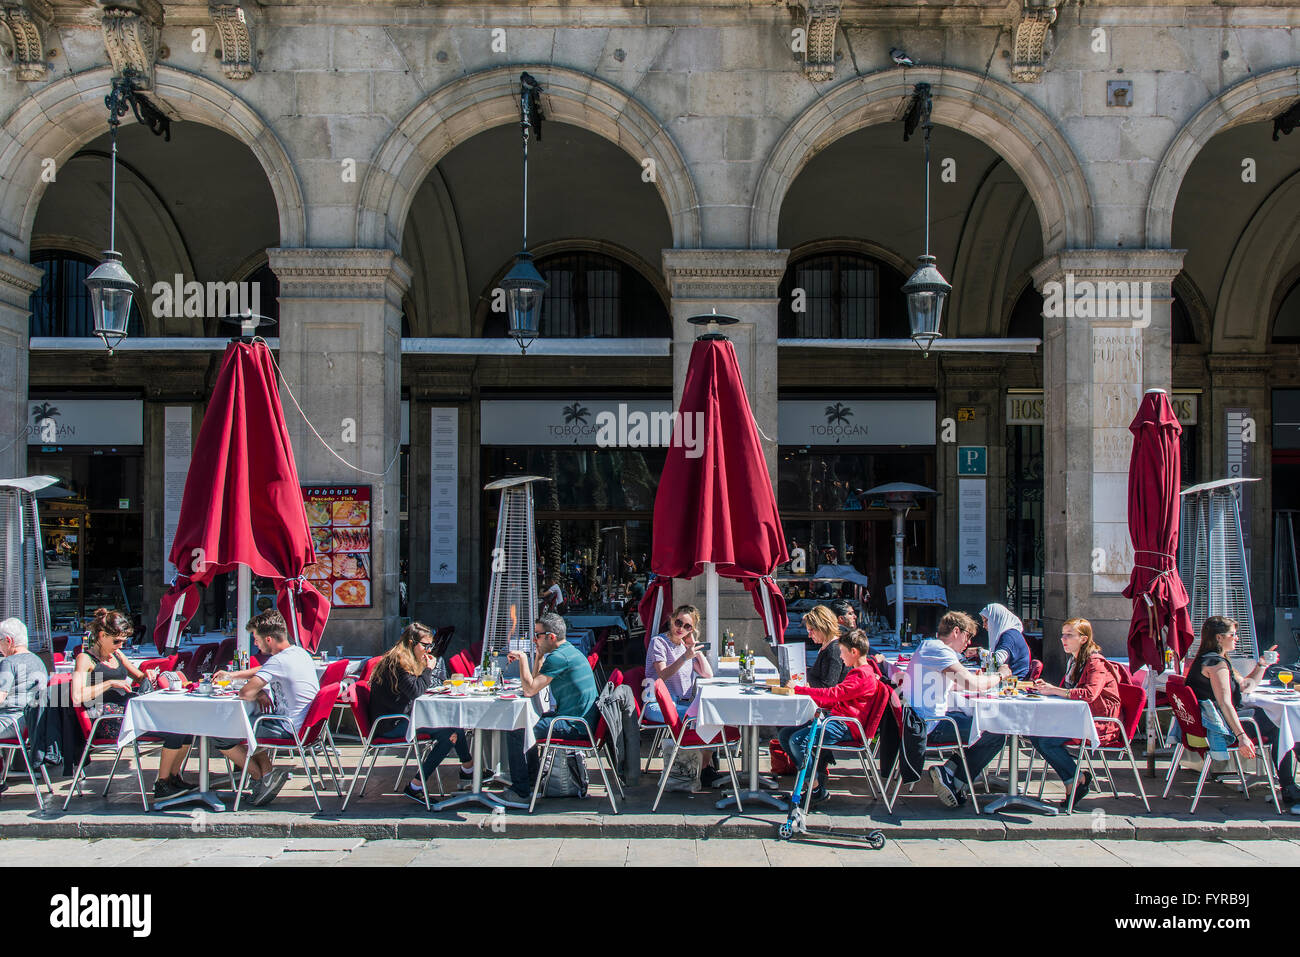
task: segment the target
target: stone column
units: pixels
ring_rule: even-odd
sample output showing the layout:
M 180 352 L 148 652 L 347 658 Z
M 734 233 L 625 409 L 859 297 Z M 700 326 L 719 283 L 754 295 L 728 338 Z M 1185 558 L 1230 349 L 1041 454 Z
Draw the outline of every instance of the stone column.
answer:
M 777 467 L 777 338 L 778 288 L 785 272 L 789 250 L 734 250 L 672 249 L 663 251 L 664 268 L 670 290 L 673 327 L 674 409 L 681 401 L 691 349 L 697 336 L 706 331 L 685 321 L 691 316 L 713 312 L 736 317 L 741 322 L 720 329 L 734 344 L 739 367 L 759 431 L 768 468 L 775 488 Z M 763 626 L 744 587 L 723 579 L 720 585 L 720 629 L 735 631 L 738 640 L 746 639 L 761 647 Z M 703 611 L 704 585 L 702 577 L 688 582 L 674 582 L 674 604 L 693 603 Z
M 1127 526 L 1127 486 L 1132 437 L 1128 429 L 1146 388 L 1171 388 L 1171 283 L 1182 266 L 1183 250 L 1065 250 L 1040 263 L 1033 271 L 1034 284 L 1044 295 L 1045 503 L 1047 593 L 1044 632 L 1048 674 L 1059 677 L 1064 667 L 1063 651 L 1055 638 L 1064 619 L 1086 617 L 1107 654 L 1123 655 L 1133 605 L 1119 593 L 1126 587 L 1134 558 Z
M 974 614 L 990 601 L 1006 601 L 1006 434 L 1002 382 L 1006 356 L 939 353 L 942 379 L 937 417 L 940 422 L 950 416 L 955 422 L 955 441 L 938 443 L 935 489 L 941 494 L 935 509 L 936 564 L 942 568 L 950 607 Z M 960 478 L 977 479 L 985 481 L 986 511 L 985 544 L 985 577 L 983 583 L 961 585 Z M 958 474 L 958 448 L 966 446 L 986 447 L 986 476 L 962 476 Z M 974 419 L 963 421 L 958 413 L 963 407 L 973 411 Z M 888 582 L 888 569 L 881 569 L 881 582 Z
M 392 251 L 369 249 L 279 249 L 269 250 L 269 262 L 280 282 L 280 364 L 289 387 L 324 443 L 312 433 L 283 387 L 281 394 L 301 481 L 305 484 L 335 483 L 370 486 L 372 494 L 372 608 L 352 610 L 333 608 L 326 633 L 328 646 L 344 645 L 346 653 L 376 653 L 390 645 L 398 632 L 399 535 L 399 470 L 396 460 L 400 439 L 400 335 L 401 299 L 411 280 L 411 268 Z
M 23 432 L 29 423 L 27 415 L 30 297 L 39 287 L 43 272 L 40 268 L 10 256 L 0 254 L 0 450 L 0 477 L 19 477 L 28 475 L 27 458 L 28 442 Z

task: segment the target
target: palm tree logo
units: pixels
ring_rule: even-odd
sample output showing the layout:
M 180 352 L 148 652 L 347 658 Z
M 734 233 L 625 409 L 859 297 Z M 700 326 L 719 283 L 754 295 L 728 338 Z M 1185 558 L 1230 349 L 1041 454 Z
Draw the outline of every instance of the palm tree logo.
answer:
M 849 419 L 854 414 L 852 409 L 838 402 L 831 405 L 826 406 L 824 412 L 827 419 L 827 426 L 832 425 L 838 422 L 848 426 Z
M 43 402 L 32 407 L 32 418 L 39 431 L 41 442 L 50 443 L 57 441 L 57 433 L 55 417 L 61 414 L 59 410 L 48 402 Z
M 579 403 L 576 400 L 572 405 L 564 407 L 563 411 L 565 424 L 577 424 L 586 425 L 590 411 Z

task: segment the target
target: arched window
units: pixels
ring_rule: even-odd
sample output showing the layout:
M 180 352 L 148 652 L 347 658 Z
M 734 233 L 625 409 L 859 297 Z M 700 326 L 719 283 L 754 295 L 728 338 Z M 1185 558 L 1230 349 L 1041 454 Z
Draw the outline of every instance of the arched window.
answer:
M 1300 343 L 1300 281 L 1296 281 L 1283 299 L 1274 321 L 1271 342 L 1281 344 L 1293 344 Z
M 671 325 L 667 309 L 655 288 L 638 270 L 610 256 L 590 251 L 556 253 L 541 258 L 535 263 L 549 285 L 544 298 L 541 323 L 541 338 L 627 337 L 632 338 L 670 337 Z M 507 319 L 504 313 L 488 313 L 483 335 L 490 337 L 507 335 Z
M 887 264 L 861 254 L 847 253 L 814 254 L 788 266 L 780 288 L 779 337 L 831 339 L 850 338 L 905 338 L 909 336 L 905 302 L 901 289 L 907 279 Z
M 39 288 L 32 296 L 29 335 L 35 337 L 87 337 L 95 335 L 90 293 L 83 281 L 99 264 L 84 256 L 63 250 L 50 250 L 33 253 L 32 263 L 42 269 L 43 275 Z M 143 330 L 138 298 L 133 301 L 128 326 L 128 336 L 142 336 Z

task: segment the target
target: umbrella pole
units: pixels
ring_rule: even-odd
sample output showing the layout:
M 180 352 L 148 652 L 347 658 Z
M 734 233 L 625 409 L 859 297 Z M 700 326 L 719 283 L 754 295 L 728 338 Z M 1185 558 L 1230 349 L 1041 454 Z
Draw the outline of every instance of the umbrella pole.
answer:
M 241 655 L 247 655 L 251 652 L 249 634 L 246 628 L 247 623 L 252 617 L 252 583 L 251 568 L 240 563 L 237 568 L 237 622 L 236 626 L 237 648 Z
M 705 566 L 706 602 L 705 622 L 706 626 L 706 641 L 711 642 L 714 648 L 718 648 L 719 628 L 719 578 L 715 562 L 706 562 Z
M 895 640 L 896 644 L 900 646 L 903 637 L 904 607 L 904 552 L 905 530 L 905 512 L 901 509 L 895 508 L 893 512 L 894 524 L 895 567 L 896 629 Z

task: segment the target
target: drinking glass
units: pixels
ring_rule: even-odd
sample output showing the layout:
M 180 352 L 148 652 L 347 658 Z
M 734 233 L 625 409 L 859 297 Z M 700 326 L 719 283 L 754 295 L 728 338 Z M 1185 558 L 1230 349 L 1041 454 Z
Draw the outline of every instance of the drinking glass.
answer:
M 1288 691 L 1290 690 L 1289 686 L 1293 679 L 1293 673 L 1288 670 L 1279 672 L 1277 676 L 1279 681 L 1283 684 L 1284 688 Z

